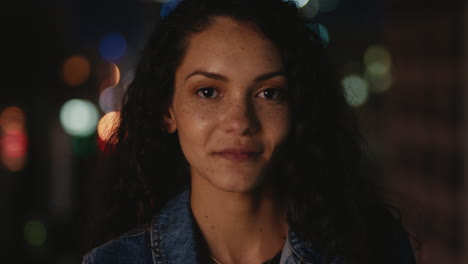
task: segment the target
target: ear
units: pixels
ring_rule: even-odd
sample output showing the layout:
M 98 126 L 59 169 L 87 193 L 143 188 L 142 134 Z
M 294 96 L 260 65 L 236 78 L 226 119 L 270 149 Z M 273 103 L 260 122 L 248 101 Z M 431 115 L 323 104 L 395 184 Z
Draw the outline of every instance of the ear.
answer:
M 163 119 L 163 129 L 168 133 L 172 133 L 176 132 L 177 128 L 176 126 L 176 122 L 172 106 L 171 104 L 168 108 L 168 111 L 164 114 Z

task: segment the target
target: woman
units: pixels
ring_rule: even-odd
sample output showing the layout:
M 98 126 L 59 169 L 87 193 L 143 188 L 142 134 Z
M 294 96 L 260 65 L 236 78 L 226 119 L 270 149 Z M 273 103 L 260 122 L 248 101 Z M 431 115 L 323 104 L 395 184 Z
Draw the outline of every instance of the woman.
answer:
M 184 0 L 158 24 L 143 54 L 134 79 L 128 90 L 121 113 L 121 122 L 114 136 L 116 144 L 116 164 L 120 164 L 111 176 L 118 181 L 114 189 L 114 206 L 106 223 L 117 223 L 112 229 L 121 230 L 136 226 L 142 226 L 95 249 L 85 256 L 84 263 L 377 263 L 414 263 L 406 235 L 373 193 L 369 182 L 359 173 L 360 149 L 352 115 L 332 74 L 318 34 L 310 31 L 293 3 L 279 0 Z

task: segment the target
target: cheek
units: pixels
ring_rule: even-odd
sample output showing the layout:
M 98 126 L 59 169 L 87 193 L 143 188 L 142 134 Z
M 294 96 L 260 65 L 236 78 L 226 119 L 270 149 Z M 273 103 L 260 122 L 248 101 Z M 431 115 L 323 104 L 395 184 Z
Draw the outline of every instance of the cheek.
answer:
M 185 100 L 176 105 L 175 109 L 176 124 L 181 144 L 189 146 L 188 144 L 183 144 L 190 142 L 191 145 L 196 145 L 203 144 L 207 139 L 210 133 L 210 129 L 213 123 L 213 121 L 217 112 L 215 108 L 210 106 L 192 102 L 188 100 Z
M 289 108 L 285 105 L 281 105 L 274 107 L 268 107 L 264 108 L 260 107 L 258 109 L 260 116 L 260 120 L 265 133 L 266 133 L 271 140 L 273 144 L 279 144 L 287 138 L 290 128 Z

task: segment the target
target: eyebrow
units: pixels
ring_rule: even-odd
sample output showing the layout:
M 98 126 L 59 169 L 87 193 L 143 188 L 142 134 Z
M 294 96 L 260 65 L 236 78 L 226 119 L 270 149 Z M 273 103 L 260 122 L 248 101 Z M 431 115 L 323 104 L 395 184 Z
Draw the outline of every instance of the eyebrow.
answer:
M 186 80 L 195 75 L 201 75 L 206 77 L 209 78 L 226 82 L 230 81 L 229 80 L 226 76 L 219 74 L 211 72 L 196 70 L 186 77 L 185 80 Z M 259 82 L 267 80 L 277 76 L 285 76 L 286 74 L 282 71 L 274 71 L 276 72 L 271 72 L 260 75 L 254 79 L 254 82 Z

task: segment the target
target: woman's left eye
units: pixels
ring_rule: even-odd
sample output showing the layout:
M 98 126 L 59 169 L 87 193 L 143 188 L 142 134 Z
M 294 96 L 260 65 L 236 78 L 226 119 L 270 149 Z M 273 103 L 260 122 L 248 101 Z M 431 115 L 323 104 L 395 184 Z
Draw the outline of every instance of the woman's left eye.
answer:
M 280 93 L 279 89 L 272 88 L 268 88 L 261 91 L 258 95 L 260 97 L 265 99 L 274 100 L 279 98 L 280 97 Z

